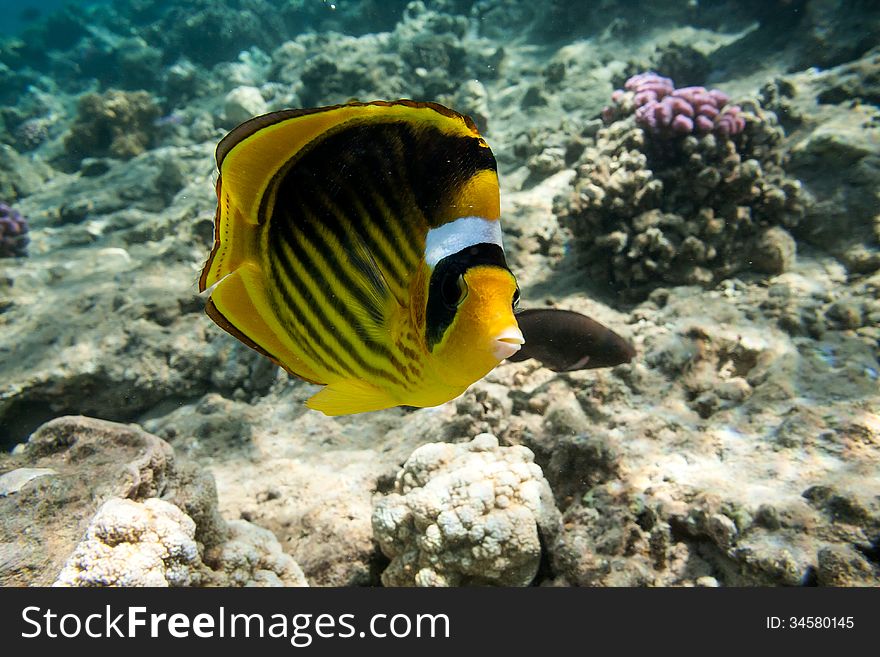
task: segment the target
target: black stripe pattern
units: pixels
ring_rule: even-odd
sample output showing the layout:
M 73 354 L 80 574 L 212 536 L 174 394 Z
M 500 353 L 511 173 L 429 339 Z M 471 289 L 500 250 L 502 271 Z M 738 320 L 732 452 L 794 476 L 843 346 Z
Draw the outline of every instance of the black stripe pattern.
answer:
M 276 174 L 263 198 L 260 213 L 267 245 L 265 267 L 273 311 L 307 357 L 332 374 L 380 380 L 409 389 L 416 384 L 421 373 L 413 341 L 391 341 L 386 318 L 390 299 L 408 307 L 410 281 L 422 262 L 427 231 L 440 224 L 451 193 L 479 171 L 496 167 L 491 151 L 473 136 L 446 135 L 433 127 L 402 121 L 342 124 L 302 150 Z

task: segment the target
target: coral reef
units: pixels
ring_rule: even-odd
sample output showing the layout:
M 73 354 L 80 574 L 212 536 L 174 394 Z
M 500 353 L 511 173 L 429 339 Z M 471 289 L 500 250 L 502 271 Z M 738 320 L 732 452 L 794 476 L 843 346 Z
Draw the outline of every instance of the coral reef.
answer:
M 0 202 L 0 258 L 22 257 L 27 255 L 27 247 L 29 243 L 29 227 L 27 221 L 20 212 L 7 204 Z
M 117 90 L 110 90 L 102 94 L 90 93 L 83 96 L 79 102 L 77 116 L 64 143 L 67 155 L 77 161 L 87 157 L 109 156 L 124 159 L 136 156 L 154 144 L 155 129 L 153 124 L 161 115 L 161 110 L 148 92 L 144 91 L 129 92 Z
M 779 146 L 784 135 L 773 114 L 762 109 L 756 101 L 742 102 L 743 131 L 732 139 L 722 134 L 685 135 L 674 140 L 652 139 L 634 116 L 623 118 L 600 130 L 581 158 L 571 192 L 556 199 L 555 212 L 579 239 L 594 280 L 606 281 L 629 297 L 640 298 L 662 283 L 710 285 L 743 269 L 763 268 L 766 273 L 780 273 L 780 268 L 791 264 L 792 256 L 774 256 L 783 229 L 796 226 L 809 202 L 798 181 L 786 174 Z M 659 79 L 639 91 L 646 103 L 673 86 Z M 768 236 L 764 234 L 773 227 L 781 227 Z M 751 258 L 754 248 L 762 255 Z
M 504 50 L 483 39 L 475 39 L 468 34 L 467 18 L 429 9 L 424 2 L 408 3 L 400 22 L 389 33 L 369 34 L 356 38 L 345 35 L 322 34 L 304 35 L 277 48 L 272 54 L 273 66 L 270 77 L 293 87 L 299 103 L 304 106 L 340 103 L 354 98 L 397 97 L 428 98 L 454 105 L 456 101 L 461 103 L 462 111 L 474 111 L 483 125 L 488 123 L 488 111 L 485 90 L 480 88 L 488 78 L 494 78 Z
M 557 532 L 558 516 L 549 488 L 539 468 L 532 463 L 533 454 L 524 447 L 499 448 L 497 437 L 482 433 L 466 445 L 432 444 L 422 446 L 411 455 L 396 478 L 395 492 L 377 501 L 373 513 L 374 532 L 382 550 L 392 561 L 381 577 L 385 586 L 455 586 L 469 584 L 528 585 L 536 575 L 541 555 L 539 532 L 547 539 Z
M 70 584 L 175 583 L 189 585 L 301 584 L 297 563 L 311 586 L 377 586 L 422 583 L 651 586 L 870 586 L 880 582 L 880 6 L 863 0 L 611 1 L 590 4 L 550 0 L 364 0 L 338 3 L 295 0 L 132 0 L 71 4 L 0 41 L 0 198 L 27 218 L 31 241 L 28 258 L 0 260 L 0 584 L 51 586 L 67 564 Z M 193 281 L 214 238 L 213 151 L 226 128 L 263 110 L 405 96 L 437 101 L 474 116 L 498 161 L 506 256 L 528 306 L 581 311 L 628 335 L 640 354 L 633 362 L 609 370 L 555 374 L 534 362 L 504 363 L 450 404 L 332 419 L 305 410 L 315 386 L 290 378 L 270 361 L 218 330 L 205 315 Z M 627 78 L 649 69 L 687 86 L 723 89 L 742 110 L 725 135 L 714 127 L 720 96 L 646 99 L 657 106 L 638 120 Z M 539 491 L 542 515 L 532 512 L 530 492 L 510 517 L 497 487 L 483 498 L 486 468 L 534 473 L 525 490 Z M 432 527 L 447 527 L 451 485 L 473 474 L 473 488 L 453 487 L 455 503 L 474 506 L 487 533 L 439 543 Z M 425 485 L 404 491 L 400 466 L 423 447 L 451 461 L 424 475 Z M 375 539 L 373 508 L 401 511 L 403 538 L 387 536 L 388 558 Z M 488 451 L 471 451 L 466 445 L 481 432 Z M 77 115 L 81 97 L 103 108 Z M 697 117 L 712 118 L 712 130 L 699 131 Z M 143 429 L 67 415 L 136 423 Z M 155 106 L 136 118 L 133 105 Z
M 18 547 L 14 558 L 0 557 L 0 583 L 82 586 L 306 585 L 302 572 L 290 556 L 284 554 L 272 533 L 239 519 L 227 524 L 219 514 L 216 489 L 212 475 L 177 456 L 168 443 L 138 428 L 84 417 L 60 417 L 42 426 L 13 454 L 0 455 L 0 470 L 8 470 L 2 480 L 4 493 L 0 497 L 0 544 L 7 545 L 18 535 Z
M 477 0 L 470 12 L 478 19 L 481 32 L 499 39 L 509 38 L 510 34 L 525 33 L 540 41 L 592 36 L 608 37 L 613 36 L 632 37 L 645 30 L 647 26 L 668 25 L 677 19 L 684 19 L 691 11 L 690 3 L 679 1 L 661 4 L 638 0 L 630 0 L 626 2 L 608 2 L 586 5 L 556 0 L 552 0 L 539 4 L 524 2 L 517 0 Z

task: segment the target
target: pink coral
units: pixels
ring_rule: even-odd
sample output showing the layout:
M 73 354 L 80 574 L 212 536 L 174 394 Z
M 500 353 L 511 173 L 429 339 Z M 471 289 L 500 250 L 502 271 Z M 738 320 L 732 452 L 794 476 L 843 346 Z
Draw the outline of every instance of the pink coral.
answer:
M 22 257 L 27 255 L 28 235 L 29 227 L 27 222 L 20 212 L 7 204 L 0 202 L 0 258 Z
M 657 101 L 670 94 L 674 91 L 674 85 L 672 79 L 663 77 L 651 72 L 646 72 L 630 77 L 626 82 L 624 86 L 626 90 L 631 91 L 635 94 L 635 102 L 638 107 L 650 101 Z
M 657 137 L 672 137 L 696 132 L 702 134 L 711 132 L 722 137 L 730 137 L 740 133 L 746 125 L 739 106 L 729 104 L 729 96 L 716 89 L 708 90 L 703 87 L 695 86 L 676 89 L 672 80 L 652 72 L 634 75 L 625 82 L 624 89 L 617 89 L 612 95 L 612 100 L 617 107 L 606 107 L 603 111 L 603 117 L 607 122 L 617 117 L 619 108 L 629 101 L 635 108 L 636 122 Z

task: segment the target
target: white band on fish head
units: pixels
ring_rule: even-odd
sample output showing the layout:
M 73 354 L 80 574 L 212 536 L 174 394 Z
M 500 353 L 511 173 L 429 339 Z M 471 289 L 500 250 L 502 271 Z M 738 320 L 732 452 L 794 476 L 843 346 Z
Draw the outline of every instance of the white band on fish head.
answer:
M 427 234 L 425 256 L 427 265 L 433 269 L 436 264 L 444 258 L 476 244 L 489 243 L 498 245 L 503 250 L 500 220 L 491 220 L 475 216 L 469 216 L 460 218 L 435 228 L 429 230 Z

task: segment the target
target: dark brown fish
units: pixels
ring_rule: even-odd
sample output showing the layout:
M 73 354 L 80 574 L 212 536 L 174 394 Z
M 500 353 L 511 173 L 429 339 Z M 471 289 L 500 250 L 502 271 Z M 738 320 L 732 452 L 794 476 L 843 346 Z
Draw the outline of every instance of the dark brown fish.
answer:
M 526 342 L 517 353 L 507 359 L 516 362 L 534 358 L 553 371 L 560 372 L 615 366 L 629 361 L 637 354 L 632 345 L 607 327 L 584 315 L 573 311 L 554 309 L 528 309 L 516 313 L 516 319 Z

